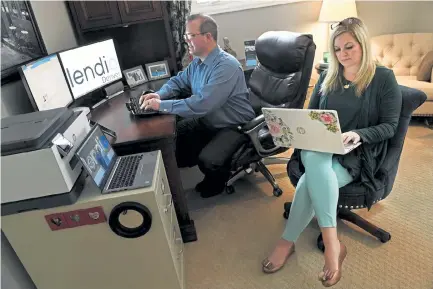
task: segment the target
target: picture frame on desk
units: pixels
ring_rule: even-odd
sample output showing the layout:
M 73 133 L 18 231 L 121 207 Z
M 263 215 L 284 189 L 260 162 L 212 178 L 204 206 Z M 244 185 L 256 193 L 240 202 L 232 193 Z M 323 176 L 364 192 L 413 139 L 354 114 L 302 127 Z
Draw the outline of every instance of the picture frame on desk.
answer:
M 166 78 L 170 77 L 171 75 L 168 63 L 165 59 L 164 61 L 155 62 L 147 64 L 145 64 L 146 70 L 148 76 L 150 81 L 154 80 Z
M 129 87 L 132 88 L 141 84 L 145 83 L 149 81 L 143 68 L 140 64 L 139 66 L 134 67 L 129 69 L 123 70 L 123 74 L 127 82 Z

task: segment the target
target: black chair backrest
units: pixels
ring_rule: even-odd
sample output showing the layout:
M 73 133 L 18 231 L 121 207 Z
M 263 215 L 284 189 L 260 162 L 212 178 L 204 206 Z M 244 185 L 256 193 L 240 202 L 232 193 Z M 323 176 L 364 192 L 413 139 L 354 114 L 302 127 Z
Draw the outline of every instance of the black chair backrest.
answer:
M 403 147 L 405 138 L 409 125 L 412 114 L 416 109 L 426 101 L 427 95 L 422 91 L 412 88 L 400 85 L 402 96 L 402 108 L 396 133 L 390 140 L 388 144 L 388 149 L 383 166 L 388 169 L 387 181 L 383 198 L 384 198 L 391 192 L 397 173 L 399 162 Z
M 250 100 L 257 115 L 261 115 L 261 107 L 275 107 L 302 108 L 304 104 L 310 80 L 316 47 L 312 35 L 303 34 L 286 31 L 269 31 L 261 35 L 256 41 L 255 48 L 258 60 L 258 64 L 252 73 L 249 81 L 250 93 Z

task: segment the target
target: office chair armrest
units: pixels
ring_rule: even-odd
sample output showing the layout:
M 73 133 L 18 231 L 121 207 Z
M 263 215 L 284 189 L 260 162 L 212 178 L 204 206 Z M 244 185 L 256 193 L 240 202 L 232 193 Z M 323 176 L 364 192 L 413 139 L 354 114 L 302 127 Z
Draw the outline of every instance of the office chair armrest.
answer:
M 245 133 L 253 129 L 258 125 L 264 122 L 265 120 L 264 115 L 259 115 L 259 116 L 255 118 L 246 124 L 242 127 L 241 126 L 241 130 Z
M 264 157 L 266 157 L 275 153 L 281 149 L 281 147 L 277 146 L 273 148 L 269 149 L 265 149 L 262 145 L 259 140 L 259 131 L 267 125 L 266 123 L 263 115 L 260 115 L 242 127 L 240 127 L 240 130 L 244 133 L 248 135 L 257 152 L 259 156 Z

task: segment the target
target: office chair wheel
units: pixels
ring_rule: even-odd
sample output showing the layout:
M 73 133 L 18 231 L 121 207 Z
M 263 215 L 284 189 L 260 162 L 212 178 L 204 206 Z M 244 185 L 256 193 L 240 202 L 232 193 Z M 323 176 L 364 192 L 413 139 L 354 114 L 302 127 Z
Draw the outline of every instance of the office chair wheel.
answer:
M 284 210 L 283 217 L 286 219 L 288 219 L 290 213 L 291 205 L 293 203 L 289 202 L 285 202 L 287 203 L 284 203 Z
M 226 186 L 226 193 L 229 194 L 233 194 L 235 191 L 234 187 L 231 185 L 230 186 Z
M 282 195 L 283 191 L 279 188 L 275 188 L 273 191 L 273 195 L 277 197 L 280 197 Z
M 378 235 L 379 240 L 383 243 L 387 243 L 391 238 L 391 235 L 387 232 L 383 231 L 379 231 L 379 237 Z

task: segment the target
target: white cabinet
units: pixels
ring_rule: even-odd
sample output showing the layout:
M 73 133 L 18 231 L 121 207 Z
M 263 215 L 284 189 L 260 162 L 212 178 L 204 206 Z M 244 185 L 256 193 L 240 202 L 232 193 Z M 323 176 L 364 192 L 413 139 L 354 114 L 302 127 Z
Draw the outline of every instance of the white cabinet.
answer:
M 2 217 L 2 229 L 22 263 L 38 289 L 118 289 L 122 288 L 133 289 L 185 289 L 184 271 L 183 244 L 160 151 L 157 159 L 152 187 L 103 195 L 91 183 L 87 183 L 85 188 L 77 202 L 72 205 L 43 210 L 32 211 Z M 150 212 L 152 224 L 149 231 L 144 235 L 134 238 L 121 237 L 113 232 L 108 221 L 113 208 L 124 203 L 133 203 L 142 205 Z M 48 225 L 45 216 L 75 211 L 85 212 L 98 207 L 102 209 L 106 221 L 98 224 L 84 225 L 53 231 Z M 134 227 L 142 223 L 143 217 L 133 210 L 126 210 L 118 218 L 121 223 Z

